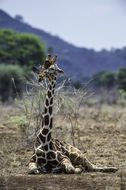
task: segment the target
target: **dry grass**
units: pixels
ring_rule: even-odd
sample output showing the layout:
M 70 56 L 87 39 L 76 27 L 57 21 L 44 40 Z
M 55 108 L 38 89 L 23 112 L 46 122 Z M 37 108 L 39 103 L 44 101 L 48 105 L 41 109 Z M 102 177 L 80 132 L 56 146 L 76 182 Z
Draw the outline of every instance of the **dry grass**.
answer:
M 60 110 L 55 117 L 54 121 L 53 136 L 61 140 L 64 140 L 69 143 L 73 144 L 73 135 L 72 131 L 74 125 L 74 143 L 80 150 L 84 152 L 91 162 L 98 165 L 104 165 L 111 166 L 113 165 L 119 168 L 119 171 L 115 174 L 111 175 L 113 186 L 117 178 L 120 178 L 119 187 L 118 189 L 124 190 L 126 186 L 126 108 L 119 105 L 108 105 L 104 104 L 99 106 L 94 105 L 89 107 L 88 104 L 80 106 L 77 117 L 73 112 L 70 116 L 73 123 L 71 125 L 69 118 Z M 21 118 L 25 116 L 20 108 L 16 105 L 4 106 L 0 105 L 0 176 L 10 176 L 14 175 L 16 176 L 23 175 L 21 176 L 27 175 L 27 165 L 33 150 L 32 138 L 28 139 L 29 131 L 28 131 L 26 135 L 26 130 L 22 131 L 22 126 L 28 130 L 35 128 L 35 124 L 32 120 L 29 127 L 29 122 L 23 120 L 23 122 L 17 119 L 14 123 L 14 118 Z M 103 178 L 98 173 L 101 183 Z M 94 174 L 96 178 L 97 174 Z M 107 189 L 113 189 L 112 187 Z M 91 176 L 92 174 L 88 174 Z

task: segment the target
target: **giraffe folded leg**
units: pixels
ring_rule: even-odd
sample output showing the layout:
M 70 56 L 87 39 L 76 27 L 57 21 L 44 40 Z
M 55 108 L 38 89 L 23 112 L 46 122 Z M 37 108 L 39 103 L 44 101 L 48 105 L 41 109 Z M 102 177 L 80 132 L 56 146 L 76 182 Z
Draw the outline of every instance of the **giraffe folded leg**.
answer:
M 76 167 L 77 168 L 74 167 L 69 159 L 65 158 L 65 160 L 64 158 L 61 164 L 63 171 L 68 174 L 73 174 L 73 173 L 77 174 L 82 172 L 82 168 Z
M 118 169 L 116 167 L 112 167 L 102 166 L 104 167 L 97 166 L 91 163 L 85 156 L 85 155 L 80 152 L 78 153 L 80 154 L 76 154 L 76 152 L 74 153 L 72 153 L 70 158 L 71 158 L 73 166 L 74 165 L 81 165 L 83 167 L 83 171 L 94 172 L 116 172 Z
M 83 162 L 82 160 L 83 163 L 82 164 L 86 171 L 97 172 L 116 172 L 118 169 L 115 167 L 108 167 L 106 166 L 100 167 L 93 164 L 85 157 L 82 158 Z

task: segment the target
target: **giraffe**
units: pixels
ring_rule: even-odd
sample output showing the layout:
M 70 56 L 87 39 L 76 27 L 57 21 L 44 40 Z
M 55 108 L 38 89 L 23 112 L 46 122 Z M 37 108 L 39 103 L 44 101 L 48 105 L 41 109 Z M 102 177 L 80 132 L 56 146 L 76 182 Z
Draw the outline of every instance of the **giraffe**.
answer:
M 56 82 L 57 73 L 65 73 L 57 66 L 56 61 L 57 56 L 53 56 L 52 60 L 50 55 L 49 54 L 46 58 L 44 65 L 41 70 L 38 77 L 38 81 L 40 82 L 46 78 L 48 79 L 48 87 L 46 95 L 45 105 L 44 109 L 42 125 L 38 134 L 37 135 L 36 140 L 34 144 L 34 153 L 29 163 L 29 174 L 53 173 L 63 172 L 64 173 L 70 174 L 75 173 L 77 174 L 85 171 L 98 172 L 116 172 L 118 168 L 114 167 L 110 167 L 104 166 L 103 167 L 97 166 L 91 163 L 80 150 L 75 147 L 74 147 L 67 143 L 54 138 L 53 138 L 51 133 L 53 124 L 53 103 L 54 93 Z

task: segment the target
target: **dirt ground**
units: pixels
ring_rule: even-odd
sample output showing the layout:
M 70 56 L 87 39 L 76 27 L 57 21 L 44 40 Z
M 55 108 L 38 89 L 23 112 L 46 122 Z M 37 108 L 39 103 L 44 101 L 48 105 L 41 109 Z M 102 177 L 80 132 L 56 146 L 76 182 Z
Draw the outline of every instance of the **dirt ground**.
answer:
M 21 116 L 21 110 L 14 105 L 8 106 L 4 106 L 0 105 L 0 190 L 5 190 L 3 189 L 12 190 L 58 190 L 63 189 L 67 190 L 72 189 L 80 189 L 78 190 L 86 189 L 90 190 L 95 189 L 100 190 L 104 189 L 109 190 L 126 190 L 126 108 L 119 106 L 115 105 L 115 106 L 104 105 L 100 107 L 95 106 L 91 107 L 86 106 L 85 108 L 82 107 L 77 120 L 77 126 L 74 130 L 74 137 L 76 146 L 80 148 L 86 155 L 91 162 L 98 165 L 116 166 L 119 170 L 115 173 L 85 173 L 77 175 L 70 175 L 62 174 L 58 175 L 50 174 L 46 174 L 33 176 L 27 175 L 28 163 L 33 151 L 33 144 L 32 139 L 28 140 L 26 135 L 22 131 L 20 126 L 11 122 L 11 118 L 15 117 L 15 115 Z M 69 143 L 73 144 L 73 137 L 72 128 L 70 123 L 68 119 L 64 119 L 64 116 L 59 114 L 55 118 L 53 131 L 53 135 L 61 140 L 64 140 Z M 73 121 L 75 118 L 71 116 Z

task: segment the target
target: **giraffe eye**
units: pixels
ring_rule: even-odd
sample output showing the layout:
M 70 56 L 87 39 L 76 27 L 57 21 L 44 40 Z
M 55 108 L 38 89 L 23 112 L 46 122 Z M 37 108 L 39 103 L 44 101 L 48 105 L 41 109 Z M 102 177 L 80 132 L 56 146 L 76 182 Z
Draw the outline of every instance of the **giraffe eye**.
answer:
M 50 68 L 50 72 L 53 73 L 54 72 L 54 68 Z

